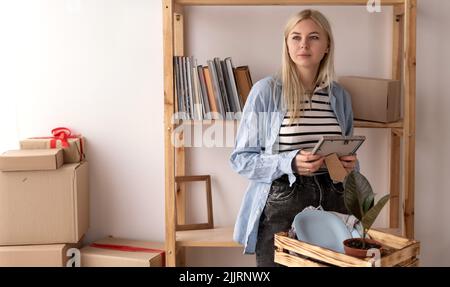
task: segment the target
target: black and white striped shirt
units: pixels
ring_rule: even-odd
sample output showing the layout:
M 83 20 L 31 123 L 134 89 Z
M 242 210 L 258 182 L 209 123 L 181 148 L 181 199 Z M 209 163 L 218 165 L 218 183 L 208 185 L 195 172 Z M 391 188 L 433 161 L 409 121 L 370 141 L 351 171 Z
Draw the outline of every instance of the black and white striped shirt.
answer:
M 317 89 L 317 87 L 311 99 L 312 103 L 308 100 L 302 104 L 303 111 L 301 117 L 297 118 L 289 125 L 291 112 L 286 114 L 283 120 L 278 137 L 279 148 L 279 152 L 283 152 L 292 151 L 298 149 L 312 149 L 323 135 L 342 135 L 341 129 L 337 121 L 337 119 L 331 107 L 328 94 L 325 89 Z

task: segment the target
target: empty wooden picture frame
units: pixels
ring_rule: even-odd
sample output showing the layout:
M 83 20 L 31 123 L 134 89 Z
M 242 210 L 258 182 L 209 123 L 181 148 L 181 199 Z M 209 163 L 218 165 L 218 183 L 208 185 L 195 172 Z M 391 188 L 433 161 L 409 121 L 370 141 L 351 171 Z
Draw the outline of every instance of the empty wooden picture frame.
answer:
M 206 229 L 210 229 L 214 228 L 213 217 L 212 201 L 211 188 L 211 179 L 210 175 L 198 175 L 194 176 L 175 176 L 175 184 L 178 185 L 187 182 L 205 181 L 206 193 L 207 215 L 207 223 L 183 224 L 178 224 L 178 220 L 176 223 L 176 228 L 174 229 L 178 231 L 187 230 Z M 175 192 L 177 192 L 178 188 L 175 188 Z M 175 219 L 178 216 L 175 214 Z M 175 209 L 175 213 L 178 212 Z

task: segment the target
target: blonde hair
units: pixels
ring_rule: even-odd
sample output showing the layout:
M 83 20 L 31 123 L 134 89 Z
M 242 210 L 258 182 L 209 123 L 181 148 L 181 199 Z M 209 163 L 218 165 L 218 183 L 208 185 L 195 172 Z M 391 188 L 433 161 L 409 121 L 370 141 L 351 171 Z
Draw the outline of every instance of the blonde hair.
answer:
M 300 12 L 290 18 L 285 27 L 284 34 L 282 58 L 282 64 L 281 79 L 283 87 L 283 91 L 282 95 L 285 107 L 292 113 L 289 121 L 291 125 L 295 118 L 301 116 L 302 112 L 298 107 L 300 107 L 300 103 L 307 100 L 305 89 L 300 80 L 301 76 L 298 71 L 296 65 L 290 58 L 287 43 L 288 35 L 299 22 L 307 19 L 311 19 L 327 33 L 328 39 L 329 49 L 320 63 L 315 84 L 324 82 L 328 88 L 329 93 L 331 96 L 331 85 L 335 78 L 334 65 L 334 40 L 330 24 L 324 15 L 320 11 L 308 9 Z

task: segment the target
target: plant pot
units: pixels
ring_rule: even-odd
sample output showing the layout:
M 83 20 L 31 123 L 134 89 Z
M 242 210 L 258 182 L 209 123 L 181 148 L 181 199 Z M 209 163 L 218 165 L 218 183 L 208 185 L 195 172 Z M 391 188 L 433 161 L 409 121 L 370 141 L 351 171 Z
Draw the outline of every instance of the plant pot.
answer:
M 375 240 L 369 239 L 355 238 L 351 238 L 343 241 L 345 254 L 355 257 L 360 258 L 362 258 L 371 257 L 367 255 L 367 251 L 374 248 L 377 249 L 381 249 L 382 247 L 381 243 Z M 366 245 L 364 250 L 363 248 L 362 250 L 362 241 L 364 240 Z

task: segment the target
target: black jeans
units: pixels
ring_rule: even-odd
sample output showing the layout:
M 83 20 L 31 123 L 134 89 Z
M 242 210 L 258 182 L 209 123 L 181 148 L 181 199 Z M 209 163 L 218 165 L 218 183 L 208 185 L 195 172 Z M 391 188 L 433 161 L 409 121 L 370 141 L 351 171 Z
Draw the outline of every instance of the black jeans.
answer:
M 344 204 L 342 183 L 334 184 L 330 178 L 328 173 L 325 174 L 310 176 L 297 176 L 296 182 L 290 187 L 287 175 L 283 176 L 272 183 L 264 210 L 260 218 L 259 225 L 256 248 L 256 262 L 258 267 L 272 267 L 281 265 L 274 263 L 274 234 L 278 232 L 289 230 L 295 216 L 306 207 L 311 206 L 317 207 L 321 205 L 325 211 L 335 211 L 340 213 L 349 214 Z

